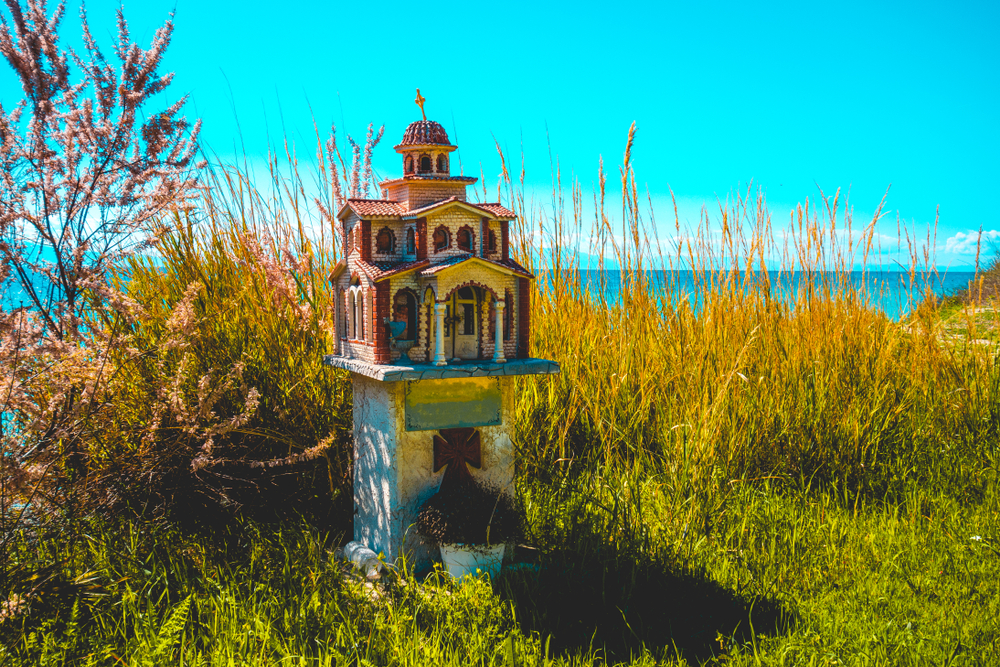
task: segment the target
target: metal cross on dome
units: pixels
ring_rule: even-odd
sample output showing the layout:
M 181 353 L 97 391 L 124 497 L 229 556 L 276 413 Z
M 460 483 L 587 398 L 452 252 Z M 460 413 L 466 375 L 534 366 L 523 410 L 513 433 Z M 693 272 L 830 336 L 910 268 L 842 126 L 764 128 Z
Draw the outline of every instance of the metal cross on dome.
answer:
M 464 484 L 472 481 L 472 476 L 468 466 L 470 465 L 478 469 L 482 468 L 480 432 L 476 428 L 466 427 L 461 428 L 442 429 L 433 437 L 434 473 L 438 472 L 443 467 L 447 465 L 441 487 Z
M 421 96 L 419 88 L 416 89 L 417 95 L 415 102 L 420 108 L 424 122 L 427 120 L 424 110 L 424 106 L 425 98 Z

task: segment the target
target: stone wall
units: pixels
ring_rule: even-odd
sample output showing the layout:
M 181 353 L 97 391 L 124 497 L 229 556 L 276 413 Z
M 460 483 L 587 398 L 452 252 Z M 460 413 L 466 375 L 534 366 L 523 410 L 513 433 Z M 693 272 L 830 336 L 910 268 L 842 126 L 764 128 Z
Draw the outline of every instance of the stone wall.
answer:
M 407 210 L 414 210 L 452 197 L 456 197 L 464 201 L 466 197 L 466 183 L 451 183 L 444 181 L 427 180 L 427 181 L 413 180 L 396 183 L 388 186 L 384 191 L 388 200 L 407 204 Z

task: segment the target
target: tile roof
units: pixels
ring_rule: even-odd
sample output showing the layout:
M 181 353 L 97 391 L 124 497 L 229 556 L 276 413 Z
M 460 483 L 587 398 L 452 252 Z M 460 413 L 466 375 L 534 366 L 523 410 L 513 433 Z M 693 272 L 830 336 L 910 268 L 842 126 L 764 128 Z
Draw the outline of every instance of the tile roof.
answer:
M 474 205 L 479 208 L 484 209 L 492 213 L 496 218 L 516 218 L 516 215 L 511 211 L 499 203 L 478 203 Z
M 516 216 L 510 211 L 498 203 L 480 204 L 465 201 L 456 196 L 453 196 L 448 198 L 405 213 L 404 217 L 409 218 L 418 217 L 426 213 L 436 209 L 456 202 L 479 210 L 490 215 L 491 217 L 504 218 L 515 218 Z
M 349 208 L 357 215 L 362 218 L 369 217 L 398 218 L 405 212 L 405 205 L 401 203 L 388 200 L 374 199 L 348 199 L 345 208 Z
M 450 182 L 470 184 L 479 181 L 477 177 L 454 176 L 446 175 L 416 174 L 410 174 L 398 178 L 388 179 L 379 182 L 379 187 L 385 187 L 391 185 L 415 181 L 431 181 Z
M 336 279 L 343 271 L 347 265 L 345 259 L 340 259 L 331 272 L 328 278 L 329 282 L 332 284 Z
M 512 259 L 508 259 L 504 260 L 485 260 L 499 265 L 504 266 L 516 273 L 523 274 L 525 277 L 534 278 L 534 275 L 530 273 L 527 269 Z
M 442 145 L 449 146 L 450 144 L 445 128 L 435 121 L 423 120 L 412 122 L 406 129 L 401 144 L 396 147 L 408 145 Z
M 368 262 L 359 258 L 354 260 L 355 265 L 359 268 L 373 281 L 377 282 L 389 277 L 403 273 L 407 271 L 429 265 L 429 260 L 425 259 L 402 263 L 388 262 Z
M 420 276 L 426 276 L 433 275 L 444 269 L 463 262 L 471 258 L 472 254 L 467 254 L 465 255 L 460 255 L 452 256 L 434 264 L 425 269 L 420 272 Z

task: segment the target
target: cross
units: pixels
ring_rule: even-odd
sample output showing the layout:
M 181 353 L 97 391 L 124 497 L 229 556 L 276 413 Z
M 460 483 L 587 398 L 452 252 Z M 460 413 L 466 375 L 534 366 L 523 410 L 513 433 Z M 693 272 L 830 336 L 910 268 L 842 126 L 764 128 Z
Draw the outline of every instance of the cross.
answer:
M 421 96 L 419 88 L 416 88 L 417 96 L 414 102 L 420 107 L 424 122 L 426 120 L 426 116 L 424 112 L 424 106 L 425 98 Z
M 434 472 L 438 472 L 442 467 L 447 466 L 441 486 L 461 485 L 472 481 L 472 476 L 468 466 L 470 465 L 478 469 L 482 467 L 480 434 L 476 428 L 452 428 L 439 430 L 440 435 L 434 435 L 433 443 Z

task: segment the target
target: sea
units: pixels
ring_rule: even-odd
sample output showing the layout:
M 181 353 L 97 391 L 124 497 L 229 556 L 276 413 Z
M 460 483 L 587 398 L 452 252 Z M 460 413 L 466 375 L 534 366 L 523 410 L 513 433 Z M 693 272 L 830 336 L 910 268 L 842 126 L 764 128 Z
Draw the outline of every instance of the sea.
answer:
M 889 317 L 897 320 L 906 317 L 925 297 L 928 290 L 939 298 L 953 294 L 968 287 L 975 277 L 974 271 L 962 271 L 917 273 L 911 277 L 910 272 L 870 270 L 849 272 L 850 283 L 871 308 L 881 310 Z M 811 284 L 818 290 L 827 285 L 837 286 L 841 278 L 837 273 L 824 271 L 802 272 L 784 272 L 772 271 L 767 274 L 771 298 L 793 305 L 800 290 Z M 671 271 L 647 271 L 647 279 L 654 289 L 669 295 L 675 303 L 686 298 L 693 309 L 699 310 L 702 294 L 694 271 L 675 270 Z M 603 285 L 598 270 L 581 269 L 582 285 L 595 297 L 602 294 L 606 302 L 613 303 L 619 300 L 622 287 L 620 270 L 606 269 Z M 7 285 L 0 293 L 0 308 L 8 311 L 21 305 L 27 305 L 27 300 L 16 285 Z M 760 273 L 753 273 L 747 282 L 748 289 L 761 284 L 765 277 Z M 745 273 L 738 272 L 740 284 L 744 282 Z M 551 276 L 541 275 L 540 280 L 551 280 Z
M 816 292 L 828 286 L 837 287 L 846 280 L 869 307 L 883 312 L 892 319 L 898 320 L 904 318 L 927 297 L 928 291 L 938 298 L 949 296 L 969 287 L 976 275 L 974 271 L 932 272 L 911 274 L 905 271 L 859 270 L 841 275 L 833 271 L 791 272 L 770 271 L 766 276 L 758 272 L 750 275 L 748 280 L 745 272 L 737 272 L 739 284 L 746 283 L 746 289 L 754 289 L 766 279 L 772 299 L 794 306 L 800 292 L 811 284 Z M 647 279 L 655 290 L 668 295 L 675 304 L 686 298 L 695 312 L 700 308 L 703 292 L 697 284 L 705 279 L 703 274 L 685 270 L 668 271 L 647 271 Z M 603 285 L 600 272 L 593 270 L 581 270 L 581 283 L 595 297 L 602 294 L 606 302 L 613 303 L 620 299 L 622 286 L 620 270 L 606 270 Z

